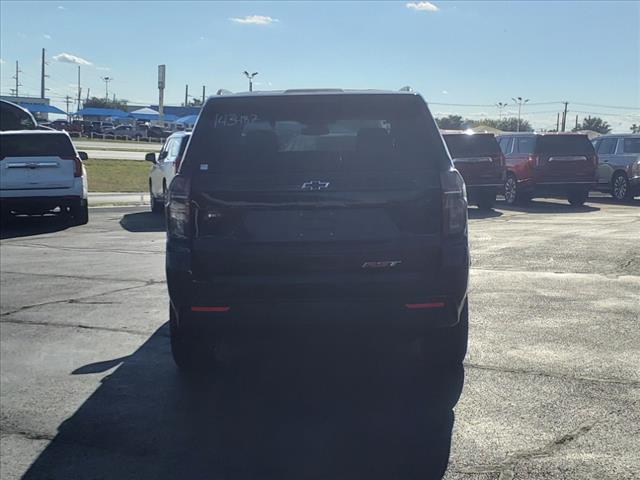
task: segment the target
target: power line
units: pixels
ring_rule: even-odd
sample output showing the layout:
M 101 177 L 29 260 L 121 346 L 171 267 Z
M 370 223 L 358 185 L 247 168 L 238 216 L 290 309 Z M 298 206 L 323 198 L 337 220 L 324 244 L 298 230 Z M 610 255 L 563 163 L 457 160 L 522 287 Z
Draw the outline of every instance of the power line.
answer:
M 617 106 L 610 105 L 596 104 L 585 103 L 575 102 L 571 102 L 574 104 L 584 106 L 588 106 L 606 108 L 616 109 L 633 110 L 640 111 L 640 107 Z

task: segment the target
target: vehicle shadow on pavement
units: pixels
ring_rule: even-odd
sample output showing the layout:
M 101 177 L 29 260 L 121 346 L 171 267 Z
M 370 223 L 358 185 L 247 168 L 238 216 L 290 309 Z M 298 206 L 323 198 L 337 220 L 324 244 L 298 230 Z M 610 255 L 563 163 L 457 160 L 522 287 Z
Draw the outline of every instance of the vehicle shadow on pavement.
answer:
M 120 221 L 120 225 L 127 231 L 136 233 L 145 232 L 161 232 L 165 231 L 165 219 L 164 214 L 156 214 L 149 211 L 142 212 L 130 213 L 124 215 Z
M 103 362 L 105 366 L 123 362 L 59 429 L 58 433 L 22 478 L 29 480 L 38 479 L 248 479 L 440 479 L 448 461 L 453 423 L 453 409 L 462 389 L 464 373 L 462 364 L 429 373 L 418 357 L 405 349 L 377 353 L 353 340 L 284 338 L 261 347 L 252 345 L 239 353 L 231 349 L 221 353 L 220 365 L 214 373 L 190 378 L 178 373 L 171 360 L 166 324 L 130 356 Z M 95 367 L 79 367 L 74 373 L 95 372 Z
M 11 217 L 8 221 L 3 219 L 0 225 L 0 239 L 7 239 L 31 236 L 56 232 L 64 230 L 73 226 L 66 217 L 54 215 L 49 215 L 45 216 L 17 216 Z
M 536 214 L 565 213 L 584 213 L 597 211 L 601 208 L 586 204 L 581 206 L 572 206 L 565 200 L 552 201 L 537 199 L 535 199 L 520 205 L 508 205 L 505 201 L 497 203 L 497 207 L 502 210 L 523 212 Z
M 636 198 L 628 200 L 622 201 L 618 201 L 611 197 L 607 198 L 608 197 L 591 197 L 588 199 L 588 203 L 592 203 L 612 205 L 627 206 L 640 206 L 640 198 Z
M 468 219 L 477 219 L 494 218 L 499 217 L 503 215 L 503 213 L 494 209 L 486 209 L 472 208 L 468 208 Z

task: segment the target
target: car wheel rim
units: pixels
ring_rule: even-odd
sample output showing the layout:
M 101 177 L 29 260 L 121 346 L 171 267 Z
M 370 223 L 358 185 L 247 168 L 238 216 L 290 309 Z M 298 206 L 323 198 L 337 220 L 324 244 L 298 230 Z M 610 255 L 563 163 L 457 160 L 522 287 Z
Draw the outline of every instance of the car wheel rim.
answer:
M 515 200 L 516 194 L 516 186 L 515 181 L 511 178 L 510 178 L 506 181 L 505 188 L 505 199 L 507 203 L 511 203 Z
M 626 182 L 624 178 L 621 176 L 617 176 L 614 185 L 614 195 L 617 199 L 621 199 L 625 198 L 626 194 Z

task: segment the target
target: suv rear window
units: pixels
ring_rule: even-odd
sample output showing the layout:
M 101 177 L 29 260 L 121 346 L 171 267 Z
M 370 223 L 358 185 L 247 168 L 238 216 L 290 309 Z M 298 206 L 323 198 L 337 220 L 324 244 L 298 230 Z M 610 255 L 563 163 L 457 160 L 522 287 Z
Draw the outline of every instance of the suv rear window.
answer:
M 185 164 L 194 170 L 205 170 L 221 173 L 273 173 L 343 171 L 382 171 L 421 168 L 437 169 L 444 162 L 449 162 L 439 134 L 424 102 L 420 97 L 411 95 L 306 95 L 220 98 L 212 100 L 205 106 L 187 149 Z
M 586 135 L 543 135 L 538 138 L 536 149 L 537 153 L 563 155 L 594 155 L 595 151 L 593 146 Z
M 445 141 L 451 154 L 452 158 L 465 158 L 483 156 L 495 156 L 501 154 L 500 147 L 494 135 L 488 134 L 475 134 L 471 135 L 461 134 L 449 134 L 444 136 Z
M 624 138 L 624 143 L 623 152 L 626 153 L 640 153 L 640 138 L 635 138 L 631 137 L 633 138 Z
M 47 156 L 68 157 L 72 157 L 76 155 L 75 150 L 68 136 L 61 134 L 5 134 L 0 137 L 0 158 L 11 157 Z

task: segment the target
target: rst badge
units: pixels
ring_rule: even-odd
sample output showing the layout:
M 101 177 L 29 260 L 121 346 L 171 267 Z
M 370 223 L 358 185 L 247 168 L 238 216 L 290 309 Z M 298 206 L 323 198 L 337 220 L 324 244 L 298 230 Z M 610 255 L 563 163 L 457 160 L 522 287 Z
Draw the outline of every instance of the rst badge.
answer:
M 315 180 L 317 181 L 311 181 L 305 182 L 299 187 L 303 190 L 320 190 L 327 189 L 331 183 L 323 181 L 319 181 Z
M 372 269 L 385 268 L 391 268 L 397 266 L 403 262 L 399 260 L 394 260 L 392 261 L 370 261 L 362 263 L 362 268 Z

